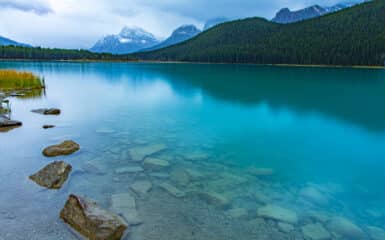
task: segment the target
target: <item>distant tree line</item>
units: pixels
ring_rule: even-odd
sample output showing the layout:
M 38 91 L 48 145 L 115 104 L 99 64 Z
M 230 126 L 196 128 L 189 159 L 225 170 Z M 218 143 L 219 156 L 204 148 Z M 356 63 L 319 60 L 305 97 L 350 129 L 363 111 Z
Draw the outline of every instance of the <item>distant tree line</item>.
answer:
M 131 61 L 135 59 L 131 56 L 127 55 L 116 55 L 104 53 L 95 53 L 85 50 L 54 49 L 43 48 L 37 47 L 37 48 L 14 46 L 0 46 L 0 59 L 22 59 L 45 60 L 87 60 L 110 61 Z
M 278 64 L 314 64 L 337 65 L 384 65 L 385 57 L 385 0 L 375 0 L 354 7 L 313 19 L 291 24 L 278 24 L 259 18 L 252 18 L 225 23 L 209 30 L 186 42 L 156 51 L 136 54 L 135 56 L 141 59 L 151 60 L 176 61 L 211 62 L 241 63 Z

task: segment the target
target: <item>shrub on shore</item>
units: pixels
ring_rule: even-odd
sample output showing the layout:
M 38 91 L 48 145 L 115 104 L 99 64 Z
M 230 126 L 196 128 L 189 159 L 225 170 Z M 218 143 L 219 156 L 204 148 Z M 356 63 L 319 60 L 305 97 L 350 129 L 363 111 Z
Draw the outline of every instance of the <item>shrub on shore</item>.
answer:
M 13 70 L 0 70 L 0 90 L 3 91 L 21 90 L 36 89 L 40 89 L 44 87 L 44 85 L 42 79 L 38 76 L 37 76 L 30 72 L 21 72 Z

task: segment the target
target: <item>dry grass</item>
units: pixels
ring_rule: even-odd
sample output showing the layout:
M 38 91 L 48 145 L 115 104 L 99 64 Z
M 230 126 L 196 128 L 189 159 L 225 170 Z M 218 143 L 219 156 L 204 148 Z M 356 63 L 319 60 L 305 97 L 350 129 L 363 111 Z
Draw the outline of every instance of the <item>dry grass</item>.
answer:
M 28 72 L 20 72 L 13 70 L 0 70 L 0 90 L 6 91 L 13 90 L 35 89 L 44 88 L 42 80 L 37 76 L 32 73 Z

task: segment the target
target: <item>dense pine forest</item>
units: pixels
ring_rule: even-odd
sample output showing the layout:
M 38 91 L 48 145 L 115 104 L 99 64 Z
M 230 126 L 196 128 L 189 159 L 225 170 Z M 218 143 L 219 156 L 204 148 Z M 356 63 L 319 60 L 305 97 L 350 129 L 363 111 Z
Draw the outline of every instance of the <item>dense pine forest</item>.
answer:
M 109 61 L 129 61 L 133 60 L 132 56 L 124 55 L 100 54 L 84 50 L 78 50 L 58 49 L 36 48 L 25 47 L 15 46 L 0 46 L 0 59 L 23 59 L 46 60 L 86 60 Z
M 352 8 L 313 19 L 291 24 L 278 24 L 259 18 L 252 18 L 225 23 L 211 29 L 186 42 L 167 48 L 151 52 L 135 54 L 139 58 L 149 60 L 175 61 L 212 62 L 241 63 L 277 64 L 314 64 L 337 65 L 384 65 L 385 57 L 385 0 L 375 0 Z

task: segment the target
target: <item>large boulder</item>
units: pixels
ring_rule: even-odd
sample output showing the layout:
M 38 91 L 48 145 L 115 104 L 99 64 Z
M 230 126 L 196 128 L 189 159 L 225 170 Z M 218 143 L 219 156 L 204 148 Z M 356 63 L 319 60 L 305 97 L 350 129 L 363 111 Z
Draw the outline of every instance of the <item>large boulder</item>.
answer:
M 61 110 L 56 108 L 41 108 L 43 109 L 38 109 L 32 110 L 32 112 L 45 115 L 59 115 L 61 112 Z
M 110 212 L 102 208 L 96 203 L 90 200 L 74 195 L 70 195 L 65 205 L 60 214 L 61 219 L 62 219 L 74 229 L 87 238 L 93 240 L 117 240 L 121 239 L 125 231 L 128 227 L 124 220 L 117 215 Z
M 43 155 L 47 157 L 53 157 L 61 155 L 69 155 L 79 150 L 80 148 L 79 144 L 78 144 L 73 141 L 65 141 L 57 145 L 50 146 L 44 149 L 43 151 Z
M 72 166 L 62 161 L 56 161 L 49 164 L 39 171 L 29 177 L 30 179 L 39 185 L 50 189 L 60 189 L 67 179 L 72 169 Z

